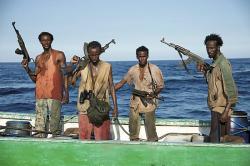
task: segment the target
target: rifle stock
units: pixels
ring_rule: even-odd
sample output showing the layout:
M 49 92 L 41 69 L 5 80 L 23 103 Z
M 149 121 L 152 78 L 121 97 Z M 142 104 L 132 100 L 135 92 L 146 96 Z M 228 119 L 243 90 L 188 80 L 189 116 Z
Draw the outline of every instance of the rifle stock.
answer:
M 164 38 L 162 38 L 161 42 L 169 46 L 170 47 L 174 48 L 175 50 L 179 52 L 179 53 L 181 57 L 181 53 L 182 54 L 188 57 L 189 58 L 185 61 L 189 62 L 194 61 L 199 64 L 203 64 L 205 68 L 206 71 L 211 69 L 212 67 L 207 63 L 206 63 L 204 59 L 198 55 L 197 55 L 193 53 L 189 50 L 185 48 L 180 46 L 173 43 L 170 43 L 166 42 Z M 184 60 L 183 63 L 185 63 Z
M 31 59 L 29 55 L 24 42 L 19 32 L 16 28 L 15 26 L 15 22 L 12 22 L 12 25 L 16 33 L 18 41 L 20 48 L 17 48 L 15 51 L 16 54 L 23 55 L 23 59 L 27 59 L 29 63 L 31 60 Z

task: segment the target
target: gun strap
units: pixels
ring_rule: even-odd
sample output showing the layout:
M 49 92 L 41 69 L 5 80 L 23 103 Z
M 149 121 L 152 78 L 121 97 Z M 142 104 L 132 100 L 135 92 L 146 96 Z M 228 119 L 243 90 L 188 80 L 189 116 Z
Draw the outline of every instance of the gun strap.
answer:
M 34 72 L 28 67 L 26 68 L 28 69 L 25 68 L 26 73 L 30 76 L 36 76 L 38 75 Z
M 156 89 L 152 75 L 152 73 L 148 62 L 148 69 L 151 77 L 151 81 L 153 94 L 157 95 L 155 93 Z
M 88 65 L 91 77 L 92 81 L 92 90 L 95 95 L 96 96 L 97 96 L 99 92 L 95 93 L 97 94 L 94 93 L 95 89 L 94 90 L 95 86 L 95 82 L 92 70 L 92 66 L 91 68 L 92 64 L 88 63 Z M 106 99 L 106 96 L 104 95 L 103 99 Z
M 184 63 L 183 57 L 181 52 L 177 50 L 182 61 L 184 67 L 187 72 L 187 73 L 191 74 L 190 73 L 187 67 L 185 61 Z
M 88 63 L 88 65 L 91 77 L 92 81 L 92 89 L 94 93 L 94 87 L 95 83 L 93 75 L 92 68 L 90 63 Z

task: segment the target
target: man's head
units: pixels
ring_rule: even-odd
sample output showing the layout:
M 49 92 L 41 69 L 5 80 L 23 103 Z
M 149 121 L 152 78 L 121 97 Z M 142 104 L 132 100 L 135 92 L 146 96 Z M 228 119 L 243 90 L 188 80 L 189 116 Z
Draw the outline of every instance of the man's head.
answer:
M 223 44 L 222 38 L 219 35 L 215 34 L 211 34 L 207 36 L 206 37 L 204 41 L 205 46 L 206 44 L 207 54 L 209 55 L 209 59 L 210 58 L 216 59 L 218 54 L 219 52 L 220 54 L 220 48 Z
M 148 48 L 144 47 L 146 46 L 140 46 L 142 47 L 138 47 L 136 50 L 136 55 L 140 66 L 143 67 L 147 64 L 147 61 L 149 52 Z
M 97 64 L 99 61 L 100 60 L 99 57 L 101 53 L 102 48 L 100 43 L 96 41 L 93 41 L 89 43 L 87 47 L 88 57 L 89 55 L 90 60 L 93 64 Z
M 44 49 L 44 50 L 48 50 L 52 47 L 51 46 L 53 39 L 54 39 L 52 34 L 48 32 L 41 32 L 38 37 L 39 40 L 41 44 Z

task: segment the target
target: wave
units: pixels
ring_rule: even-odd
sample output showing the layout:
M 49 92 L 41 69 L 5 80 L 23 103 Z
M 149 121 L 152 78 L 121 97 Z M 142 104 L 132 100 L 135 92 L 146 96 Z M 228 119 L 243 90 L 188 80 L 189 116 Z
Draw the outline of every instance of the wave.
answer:
M 20 94 L 34 91 L 34 88 L 23 88 L 25 87 L 19 88 L 13 88 L 8 87 L 4 88 L 0 88 L 0 96 L 3 96 L 15 94 Z
M 241 70 L 235 70 L 234 69 L 233 74 L 237 75 L 235 74 L 242 74 L 249 75 L 250 73 L 250 69 L 245 69 Z
M 184 69 L 177 67 L 178 61 L 155 61 L 153 63 L 159 66 L 163 74 L 165 82 L 165 86 L 160 95 L 165 97 L 164 101 L 160 101 L 156 112 L 157 118 L 198 119 L 210 119 L 210 112 L 207 106 L 207 84 L 201 73 L 197 72 L 194 65 L 193 65 L 188 75 Z M 11 64 L 1 63 L 0 68 L 0 75 L 1 79 L 0 84 L 0 111 L 13 112 L 35 113 L 35 85 L 28 77 L 24 70 L 20 67 L 20 63 L 15 63 Z M 250 80 L 250 67 L 249 69 L 250 60 L 243 59 L 241 60 L 232 60 L 233 73 L 235 81 L 239 91 L 239 101 L 236 106 L 238 110 L 242 110 L 248 112 L 250 115 L 250 110 L 248 109 L 250 106 L 249 102 L 250 90 L 249 84 Z M 127 84 L 116 93 L 118 102 L 119 116 L 128 117 L 129 113 L 129 106 L 131 91 L 133 88 Z M 79 79 L 76 87 L 70 87 L 70 103 L 62 106 L 62 114 L 75 115 L 76 113 L 76 104 L 80 79 Z M 121 80 L 128 70 L 130 66 L 132 66 L 138 62 L 135 61 L 133 62 L 112 62 L 113 66 L 113 78 L 115 83 Z
M 14 112 L 29 113 L 35 113 L 35 103 L 11 103 L 7 104 L 0 104 L 0 111 L 5 112 Z

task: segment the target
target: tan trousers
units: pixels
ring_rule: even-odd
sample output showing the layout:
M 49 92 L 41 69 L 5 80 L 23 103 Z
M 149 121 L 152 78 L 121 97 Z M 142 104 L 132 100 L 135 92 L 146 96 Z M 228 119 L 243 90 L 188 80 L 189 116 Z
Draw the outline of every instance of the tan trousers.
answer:
M 135 141 L 139 140 L 139 136 L 140 128 L 141 122 L 140 124 L 141 116 L 139 116 L 144 114 L 145 117 L 142 117 L 146 119 L 144 119 L 145 127 L 147 138 L 148 141 L 158 141 L 158 137 L 156 132 L 155 119 L 155 111 L 147 112 L 142 114 L 137 110 L 135 110 L 131 108 L 129 116 L 129 125 L 130 139 L 131 141 Z

